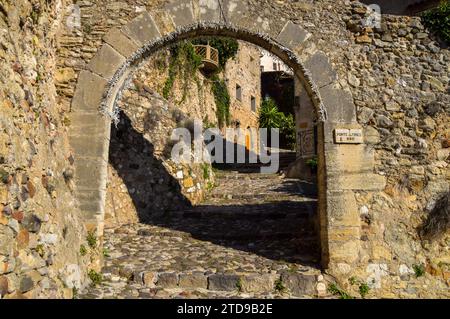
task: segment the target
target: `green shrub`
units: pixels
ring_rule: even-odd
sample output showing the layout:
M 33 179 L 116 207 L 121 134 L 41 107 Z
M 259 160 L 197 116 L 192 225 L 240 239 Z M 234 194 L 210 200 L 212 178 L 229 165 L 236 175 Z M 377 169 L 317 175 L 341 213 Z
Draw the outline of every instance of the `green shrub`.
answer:
M 209 191 L 213 190 L 216 186 L 216 184 L 210 181 L 207 183 L 207 188 L 206 186 L 207 191 Z
M 443 0 L 438 7 L 429 10 L 422 14 L 422 20 L 425 26 L 435 33 L 443 40 L 448 44 L 450 44 L 450 0 Z
M 203 179 L 208 180 L 210 177 L 210 172 L 209 165 L 205 163 L 204 163 L 200 166 L 202 166 L 203 175 Z
M 236 283 L 236 288 L 238 292 L 241 292 L 242 290 L 242 280 L 240 277 Z
M 78 299 L 78 289 L 75 287 L 73 287 L 72 290 L 72 299 Z
M 418 265 L 416 264 L 412 266 L 415 274 L 416 278 L 422 277 L 425 273 L 425 268 L 422 264 Z
M 42 257 L 43 257 L 45 253 L 44 246 L 42 244 L 38 244 L 36 247 L 36 252 Z
M 96 272 L 96 271 L 92 269 L 88 271 L 88 276 L 92 283 L 92 285 L 96 286 L 100 284 L 103 280 L 103 278 L 102 274 Z
M 89 231 L 87 235 L 87 236 L 86 240 L 90 248 L 95 249 L 97 245 L 97 238 L 94 231 Z
M 330 287 L 329 285 L 328 290 L 331 294 L 339 296 L 340 299 L 355 299 L 351 296 L 345 291 L 335 284 L 330 284 Z
M 364 299 L 367 294 L 369 293 L 370 289 L 370 287 L 365 283 L 361 283 L 359 286 L 359 292 L 362 298 Z
M 273 99 L 269 98 L 265 98 L 261 104 L 261 107 L 259 111 L 259 126 L 262 128 L 272 129 L 273 128 L 280 128 L 283 124 L 284 114 L 278 110 L 278 107 Z
M 87 248 L 83 245 L 81 245 L 80 248 L 80 254 L 81 256 L 85 256 L 87 253 Z
M 102 253 L 104 257 L 110 257 L 109 250 L 108 248 L 103 248 Z
M 316 170 L 318 166 L 318 159 L 316 158 L 311 158 L 313 159 L 309 159 L 306 161 L 306 165 L 310 167 L 311 169 Z
M 275 281 L 275 287 L 274 287 L 275 289 L 278 293 L 282 293 L 286 291 L 286 288 L 283 283 L 281 278 L 280 278 Z

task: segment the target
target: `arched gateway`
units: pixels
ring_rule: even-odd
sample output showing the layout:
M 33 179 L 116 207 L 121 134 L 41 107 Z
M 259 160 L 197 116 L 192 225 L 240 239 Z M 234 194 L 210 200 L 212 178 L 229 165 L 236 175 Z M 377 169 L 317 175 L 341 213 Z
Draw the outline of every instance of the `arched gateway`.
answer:
M 101 237 L 103 229 L 104 210 L 111 117 L 104 115 L 113 113 L 115 103 L 138 65 L 159 49 L 185 39 L 207 36 L 226 36 L 246 41 L 259 46 L 278 56 L 293 69 L 303 89 L 297 98 L 298 104 L 315 108 L 318 120 L 319 188 L 319 216 L 322 263 L 325 268 L 332 268 L 340 263 L 351 264 L 357 263 L 359 254 L 360 221 L 354 194 L 354 190 L 382 190 L 385 182 L 383 177 L 373 174 L 373 153 L 367 149 L 361 141 L 354 144 L 337 144 L 335 137 L 336 130 L 360 130 L 356 117 L 356 110 L 350 93 L 340 88 L 337 77 L 324 53 L 316 50 L 314 44 L 309 39 L 311 35 L 299 25 L 291 21 L 262 18 L 250 21 L 245 18 L 245 7 L 242 1 L 228 0 L 223 3 L 215 1 L 200 1 L 194 8 L 189 1 L 178 1 L 165 7 L 166 19 L 157 19 L 148 12 L 144 12 L 120 29 L 114 28 L 104 37 L 104 42 L 85 70 L 80 73 L 71 109 L 72 113 L 70 139 L 75 155 L 77 194 L 88 228 L 96 230 Z

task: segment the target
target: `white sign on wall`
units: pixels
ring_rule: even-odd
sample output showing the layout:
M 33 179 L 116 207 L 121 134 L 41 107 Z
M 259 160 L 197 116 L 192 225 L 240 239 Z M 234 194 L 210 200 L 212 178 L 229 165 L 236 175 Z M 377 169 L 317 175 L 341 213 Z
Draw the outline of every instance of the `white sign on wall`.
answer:
M 360 129 L 336 129 L 335 132 L 335 143 L 342 144 L 362 144 L 363 142 L 363 137 L 362 130 Z

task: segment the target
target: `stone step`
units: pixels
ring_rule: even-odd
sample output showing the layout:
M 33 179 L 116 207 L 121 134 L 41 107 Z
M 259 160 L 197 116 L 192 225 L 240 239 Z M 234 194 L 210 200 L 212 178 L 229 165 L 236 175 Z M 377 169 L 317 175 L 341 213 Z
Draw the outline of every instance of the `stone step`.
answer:
M 272 164 L 254 163 L 244 163 L 240 164 L 219 164 L 221 165 L 215 164 L 215 168 L 222 171 L 237 171 L 243 173 L 252 173 L 252 172 L 256 173 L 260 172 L 262 167 L 270 167 Z M 291 163 L 295 162 L 296 158 L 295 156 L 290 157 L 280 158 L 278 162 L 278 171 L 286 169 Z
M 200 206 L 195 210 L 177 211 L 167 212 L 173 218 L 190 218 L 194 219 L 213 218 L 240 220 L 257 220 L 264 219 L 268 220 L 281 219 L 293 219 L 297 218 L 310 219 L 310 212 L 304 209 L 290 208 L 278 209 L 277 207 L 271 208 L 266 208 L 259 211 L 246 212 L 241 210 L 244 208 L 238 208 L 230 209 L 224 208 L 215 210 L 211 210 L 208 208 L 204 210 Z M 314 210 L 314 206 L 312 206 L 313 212 Z
M 301 238 L 304 243 L 314 243 L 318 241 L 314 234 L 313 228 L 305 223 L 305 227 L 298 227 L 297 229 L 288 231 L 278 231 L 275 229 L 268 228 L 264 230 L 254 229 L 250 227 L 230 228 L 234 225 L 228 225 L 228 227 L 214 231 L 198 231 L 171 233 L 160 232 L 145 230 L 139 230 L 137 235 L 156 238 L 167 237 L 193 238 L 205 241 L 244 241 L 246 242 L 262 240 L 284 240 L 297 239 Z M 204 229 L 208 229 L 206 225 Z
M 242 173 L 238 171 L 215 171 L 215 177 L 217 181 L 224 180 L 236 179 L 251 180 L 275 180 L 282 179 L 281 175 L 275 174 L 263 174 L 258 172 L 250 173 Z
M 242 211 L 251 210 L 254 208 L 263 207 L 268 210 L 283 212 L 286 210 L 292 211 L 301 210 L 309 211 L 311 208 L 315 209 L 316 205 L 316 199 L 303 198 L 299 198 L 300 196 L 294 194 L 290 195 L 271 193 L 273 194 L 253 194 L 243 193 L 239 194 L 227 193 L 210 193 L 204 201 L 196 207 L 205 206 L 221 206 L 225 207 L 236 206 L 242 206 Z M 285 203 L 289 203 L 290 205 L 285 205 Z M 303 195 L 307 197 L 311 195 Z
M 113 286 L 121 282 L 124 286 L 128 284 L 134 285 L 151 289 L 185 289 L 193 290 L 202 289 L 214 292 L 266 293 L 271 293 L 275 295 L 283 293 L 287 293 L 294 297 L 313 296 L 318 294 L 317 288 L 319 282 L 323 280 L 319 269 L 310 267 L 299 269 L 294 268 L 281 270 L 277 272 L 267 273 L 248 272 L 232 273 L 214 273 L 197 271 L 169 272 L 164 272 L 127 269 L 126 267 L 119 269 L 112 269 L 107 267 L 102 270 L 104 281 L 103 286 Z
M 274 192 L 256 193 L 258 194 L 252 193 L 234 193 L 232 190 L 228 192 L 212 192 L 207 196 L 206 201 L 211 198 L 225 199 L 229 200 L 236 199 L 257 199 L 264 200 L 264 202 L 279 201 L 286 201 L 293 200 L 302 194 L 281 194 Z

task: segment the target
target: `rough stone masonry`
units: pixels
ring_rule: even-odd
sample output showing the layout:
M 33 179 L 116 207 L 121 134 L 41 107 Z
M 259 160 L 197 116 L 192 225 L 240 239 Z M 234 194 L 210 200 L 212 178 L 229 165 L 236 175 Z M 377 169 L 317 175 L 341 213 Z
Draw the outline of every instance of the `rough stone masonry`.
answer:
M 268 39 L 275 39 L 293 51 L 308 72 L 296 72 L 303 80 L 304 92 L 315 106 L 324 106 L 328 116 L 321 129 L 319 204 L 324 267 L 342 287 L 351 291 L 356 288 L 348 280 L 356 277 L 367 283 L 378 297 L 449 297 L 450 263 L 448 228 L 437 238 L 427 239 L 420 236 L 420 228 L 442 200 L 449 195 L 449 104 L 450 52 L 425 29 L 417 17 L 383 15 L 381 27 L 365 28 L 361 22 L 367 10 L 357 1 L 237 1 L 227 0 L 226 7 L 227 23 L 252 32 L 238 33 L 247 40 L 264 46 Z M 77 131 L 79 123 L 86 123 L 81 131 L 98 134 L 110 124 L 98 111 L 106 86 L 127 59 L 148 41 L 200 20 L 221 23 L 221 15 L 202 1 L 179 1 L 167 4 L 164 0 L 80 1 L 75 2 L 81 13 L 81 26 L 69 27 L 66 21 L 73 11 L 65 1 L 2 1 L 0 10 L 0 296 L 10 298 L 71 298 L 78 289 L 89 284 L 87 271 L 101 268 L 101 216 L 86 222 L 86 212 L 103 211 L 106 167 L 85 176 L 83 168 L 99 167 L 105 150 L 104 139 L 92 136 L 88 139 Z M 364 143 L 356 145 L 336 145 L 331 134 L 336 129 L 363 129 Z M 97 177 L 97 183 L 78 183 L 89 176 Z M 279 55 L 288 60 L 286 52 L 273 45 Z M 142 22 L 148 28 L 147 32 L 139 32 Z M 80 160 L 80 150 L 85 151 L 85 157 Z

